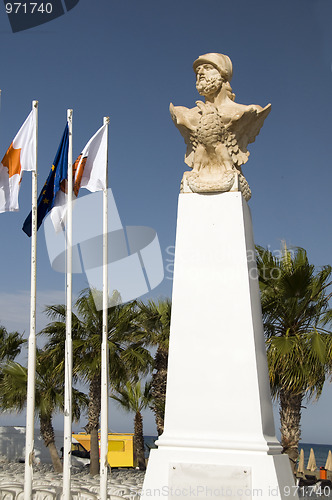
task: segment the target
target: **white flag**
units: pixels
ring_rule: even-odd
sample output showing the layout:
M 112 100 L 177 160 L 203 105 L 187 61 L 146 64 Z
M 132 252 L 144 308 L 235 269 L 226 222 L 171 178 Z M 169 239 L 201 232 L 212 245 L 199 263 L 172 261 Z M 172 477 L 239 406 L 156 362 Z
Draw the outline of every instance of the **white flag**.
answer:
M 107 140 L 107 136 L 106 129 L 108 125 L 104 124 L 87 143 L 82 152 L 76 160 L 73 166 L 73 201 L 77 198 L 80 187 L 85 188 L 92 192 L 100 191 L 106 189 L 106 172 L 107 166 L 106 162 Z M 52 221 L 56 232 L 61 231 L 66 222 L 67 200 L 67 196 L 64 192 L 59 192 L 55 200 L 54 207 L 50 215 Z
M 36 124 L 34 111 L 31 111 L 29 115 L 21 127 L 8 149 L 0 164 L 0 212 L 11 211 L 18 211 L 19 208 L 18 199 L 20 184 L 22 179 L 23 171 L 36 171 Z

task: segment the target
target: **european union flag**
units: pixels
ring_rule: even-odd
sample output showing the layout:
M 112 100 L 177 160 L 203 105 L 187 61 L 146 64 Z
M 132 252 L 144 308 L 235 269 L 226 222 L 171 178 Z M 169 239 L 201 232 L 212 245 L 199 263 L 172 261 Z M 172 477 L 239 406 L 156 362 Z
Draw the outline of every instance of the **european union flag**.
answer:
M 60 189 L 64 189 L 64 182 L 67 178 L 68 168 L 68 150 L 69 134 L 68 125 L 67 123 L 64 132 L 49 175 L 38 198 L 37 205 L 37 228 L 38 230 L 47 214 L 53 208 L 56 195 Z M 24 223 L 22 229 L 30 238 L 32 230 L 31 227 L 32 217 L 32 213 L 31 211 Z

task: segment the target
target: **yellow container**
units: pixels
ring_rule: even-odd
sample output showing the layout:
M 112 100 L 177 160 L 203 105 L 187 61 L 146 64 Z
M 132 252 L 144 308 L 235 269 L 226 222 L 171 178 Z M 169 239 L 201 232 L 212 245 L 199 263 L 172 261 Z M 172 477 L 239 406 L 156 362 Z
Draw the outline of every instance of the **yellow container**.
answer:
M 118 434 L 110 433 L 108 436 L 108 462 L 111 467 L 133 467 L 136 465 L 134 459 L 133 434 Z
M 130 433 L 121 434 L 119 433 L 108 433 L 108 462 L 111 467 L 132 467 L 136 466 L 134 459 L 133 437 L 134 435 Z M 74 438 L 88 451 L 90 451 L 90 434 L 82 433 L 73 434 L 73 438 Z M 100 434 L 99 437 L 100 440 Z

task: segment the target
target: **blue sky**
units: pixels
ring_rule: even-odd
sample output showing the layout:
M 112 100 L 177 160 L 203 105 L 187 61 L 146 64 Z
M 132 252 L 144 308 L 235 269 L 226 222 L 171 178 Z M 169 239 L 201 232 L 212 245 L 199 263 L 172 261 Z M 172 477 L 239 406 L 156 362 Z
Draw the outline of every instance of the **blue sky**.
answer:
M 332 6 L 328 0 L 257 1 L 191 0 L 120 0 L 80 0 L 79 4 L 65 15 L 39 27 L 13 34 L 3 8 L 0 12 L 1 74 L 0 148 L 2 156 L 30 110 L 33 98 L 39 100 L 39 149 L 38 153 L 39 187 L 45 181 L 65 124 L 67 107 L 73 109 L 73 149 L 75 158 L 102 122 L 103 116 L 110 116 L 109 167 L 110 183 L 123 225 L 147 225 L 157 231 L 165 260 L 165 279 L 148 297 L 155 298 L 172 294 L 171 249 L 175 241 L 177 202 L 180 182 L 186 166 L 183 161 L 185 146 L 169 115 L 169 103 L 191 107 L 198 98 L 191 64 L 199 55 L 208 52 L 221 52 L 230 56 L 234 70 L 232 85 L 238 103 L 272 105 L 272 110 L 254 144 L 250 145 L 251 156 L 243 171 L 254 194 L 250 202 L 256 243 L 277 251 L 284 239 L 288 245 L 303 246 L 307 251 L 311 262 L 318 266 L 332 263 L 331 208 L 331 118 Z M 0 292 L 0 322 L 10 330 L 29 331 L 30 241 L 20 228 L 30 209 L 31 177 L 26 173 L 22 182 L 19 212 L 0 214 L 2 269 Z M 38 242 L 38 330 L 47 322 L 41 311 L 46 304 L 64 302 L 64 277 L 50 268 L 43 231 L 39 231 Z M 329 416 L 332 406 L 332 387 L 326 387 L 321 400 L 303 411 L 302 440 L 332 444 L 332 432 Z M 131 430 L 131 418 L 112 410 L 111 429 L 118 431 Z M 74 278 L 75 295 L 88 284 L 83 275 Z M 145 434 L 155 434 L 153 419 L 150 414 L 145 420 Z M 0 425 L 9 424 L 8 418 L 0 415 Z M 24 417 L 14 420 L 24 423 Z

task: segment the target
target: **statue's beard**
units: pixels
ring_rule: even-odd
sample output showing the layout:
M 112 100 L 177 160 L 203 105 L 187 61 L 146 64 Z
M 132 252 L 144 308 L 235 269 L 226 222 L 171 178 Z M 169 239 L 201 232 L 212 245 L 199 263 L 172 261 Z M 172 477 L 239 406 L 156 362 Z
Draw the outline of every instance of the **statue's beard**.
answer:
M 196 88 L 200 95 L 206 96 L 214 93 L 218 91 L 220 88 L 223 82 L 221 75 L 219 74 L 220 75 L 216 75 L 209 78 L 204 77 L 199 78 L 196 83 Z

